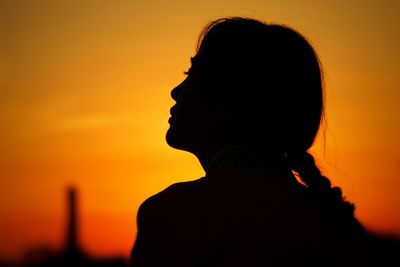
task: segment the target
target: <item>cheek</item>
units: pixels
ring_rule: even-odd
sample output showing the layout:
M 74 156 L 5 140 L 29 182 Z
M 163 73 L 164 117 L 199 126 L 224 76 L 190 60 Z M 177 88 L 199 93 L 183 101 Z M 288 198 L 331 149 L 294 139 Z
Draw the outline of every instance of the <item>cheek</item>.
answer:
M 199 134 L 203 129 L 207 127 L 206 125 L 205 116 L 204 111 L 203 113 L 204 108 L 198 106 L 196 102 L 191 104 L 185 105 L 180 106 L 178 110 L 177 109 L 176 126 L 177 130 L 189 136 L 195 136 Z

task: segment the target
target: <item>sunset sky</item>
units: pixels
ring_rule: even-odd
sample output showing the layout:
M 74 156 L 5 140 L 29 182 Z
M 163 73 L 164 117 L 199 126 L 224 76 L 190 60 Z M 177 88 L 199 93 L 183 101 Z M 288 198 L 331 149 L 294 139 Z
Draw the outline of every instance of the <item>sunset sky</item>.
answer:
M 310 39 L 319 55 L 325 72 L 327 120 L 326 142 L 321 138 L 312 150 L 324 172 L 337 185 L 341 187 L 348 199 L 356 204 L 356 215 L 367 228 L 380 233 L 400 234 L 400 21 L 400 1 L 334 0 L 319 1 L 223 0 L 189 0 L 73 1 L 0 1 L 0 259 L 15 259 L 31 248 L 46 245 L 56 249 L 61 247 L 64 240 L 66 195 L 66 187 L 73 184 L 79 189 L 80 242 L 91 255 L 121 255 L 128 256 L 135 237 L 137 208 L 143 200 L 175 182 L 195 179 L 205 175 L 193 155 L 167 147 L 164 136 L 168 127 L 169 109 L 174 103 L 168 94 L 184 77 L 183 72 L 189 67 L 199 33 L 206 23 L 219 17 L 239 15 L 292 26 Z

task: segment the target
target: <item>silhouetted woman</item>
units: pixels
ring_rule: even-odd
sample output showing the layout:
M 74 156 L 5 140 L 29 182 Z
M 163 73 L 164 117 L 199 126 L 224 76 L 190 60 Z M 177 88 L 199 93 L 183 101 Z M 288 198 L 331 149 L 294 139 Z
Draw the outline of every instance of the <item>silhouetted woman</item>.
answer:
M 348 266 L 362 266 L 361 246 L 365 231 L 353 215 L 353 206 L 343 200 L 341 190 L 331 186 L 330 181 L 321 174 L 308 150 L 312 146 L 323 116 L 324 101 L 321 68 L 316 54 L 305 38 L 295 31 L 284 26 L 267 24 L 252 19 L 240 18 L 227 18 L 212 22 L 204 29 L 186 79 L 170 93 L 176 103 L 171 109 L 170 127 L 167 134 L 167 142 L 171 147 L 193 153 L 199 160 L 206 173 L 205 177 L 194 181 L 175 184 L 145 201 L 138 211 L 138 235 L 132 254 L 132 266 Z

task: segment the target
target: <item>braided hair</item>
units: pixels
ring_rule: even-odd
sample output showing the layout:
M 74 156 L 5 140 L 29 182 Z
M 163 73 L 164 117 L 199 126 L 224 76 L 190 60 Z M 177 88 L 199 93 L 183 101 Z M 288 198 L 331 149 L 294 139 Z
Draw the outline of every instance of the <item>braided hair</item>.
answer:
M 298 175 L 301 180 L 306 186 L 311 194 L 313 194 L 319 198 L 319 200 L 325 202 L 329 207 L 345 217 L 353 217 L 355 208 L 353 204 L 349 202 L 344 200 L 342 196 L 342 190 L 338 187 L 332 187 L 330 180 L 326 177 L 322 175 L 320 170 L 316 164 L 313 156 L 310 153 L 306 152 L 302 156 L 298 157 L 290 157 L 289 155 L 290 166 L 293 171 L 298 174 Z

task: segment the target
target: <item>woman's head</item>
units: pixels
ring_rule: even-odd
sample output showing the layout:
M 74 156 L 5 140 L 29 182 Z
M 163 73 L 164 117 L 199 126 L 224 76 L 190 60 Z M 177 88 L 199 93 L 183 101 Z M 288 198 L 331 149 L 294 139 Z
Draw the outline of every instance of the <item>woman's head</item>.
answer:
M 307 40 L 295 31 L 285 26 L 266 24 L 255 20 L 243 18 L 227 18 L 212 22 L 204 30 L 199 40 L 197 53 L 192 60 L 192 65 L 185 80 L 173 90 L 171 94 L 176 103 L 171 109 L 170 129 L 167 134 L 167 141 L 170 146 L 191 152 L 197 156 L 204 167 L 213 155 L 225 145 L 253 145 L 269 149 L 274 152 L 286 155 L 289 167 L 296 172 L 307 187 L 330 209 L 334 209 L 338 218 L 353 218 L 354 205 L 342 200 L 342 194 L 339 188 L 332 188 L 329 179 L 321 175 L 312 155 L 307 152 L 313 143 L 323 116 L 323 96 L 322 75 L 317 55 Z
M 187 77 L 183 83 L 173 90 L 172 96 L 178 102 L 171 110 L 172 115 L 171 126 L 167 135 L 167 141 L 173 147 L 189 151 L 195 154 L 207 151 L 211 154 L 223 146 L 229 144 L 250 144 L 263 145 L 283 153 L 302 154 L 311 146 L 318 131 L 323 113 L 323 91 L 320 65 L 316 54 L 310 44 L 297 32 L 284 26 L 267 24 L 252 19 L 240 18 L 227 18 L 212 22 L 204 30 L 199 40 L 198 48 Z

